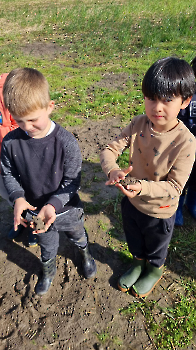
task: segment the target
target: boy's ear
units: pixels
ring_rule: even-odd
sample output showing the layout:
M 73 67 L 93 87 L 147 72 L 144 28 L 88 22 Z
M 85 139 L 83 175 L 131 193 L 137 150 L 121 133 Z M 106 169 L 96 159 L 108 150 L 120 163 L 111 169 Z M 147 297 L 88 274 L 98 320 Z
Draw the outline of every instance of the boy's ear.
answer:
M 192 98 L 192 96 L 186 99 L 186 100 L 182 102 L 181 109 L 185 109 L 189 104 Z
M 54 108 L 55 104 L 56 103 L 52 100 L 50 100 L 48 107 L 49 111 L 49 115 L 51 113 Z

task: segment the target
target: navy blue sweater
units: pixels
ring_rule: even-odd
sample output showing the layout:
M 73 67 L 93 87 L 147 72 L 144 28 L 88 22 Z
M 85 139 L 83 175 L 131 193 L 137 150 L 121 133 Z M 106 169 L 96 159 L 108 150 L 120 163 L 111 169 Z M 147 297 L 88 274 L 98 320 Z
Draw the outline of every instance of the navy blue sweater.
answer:
M 42 206 L 48 203 L 54 206 L 57 213 L 65 211 L 67 205 L 71 204 L 76 197 L 75 195 L 80 186 L 82 158 L 78 143 L 74 136 L 56 123 L 54 130 L 47 136 L 43 138 L 37 139 L 29 137 L 23 130 L 19 128 L 7 134 L 3 140 L 1 157 L 2 175 L 5 186 L 9 195 L 9 199 L 13 203 L 17 198 L 22 197 L 26 199 L 31 205 L 35 206 L 40 210 Z

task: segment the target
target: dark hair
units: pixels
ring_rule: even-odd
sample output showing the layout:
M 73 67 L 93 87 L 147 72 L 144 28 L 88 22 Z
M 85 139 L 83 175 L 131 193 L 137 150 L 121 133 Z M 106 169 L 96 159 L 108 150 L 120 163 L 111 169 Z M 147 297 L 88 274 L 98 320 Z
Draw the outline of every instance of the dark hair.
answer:
M 193 69 L 195 76 L 196 78 L 196 58 L 195 56 L 193 60 L 192 60 L 190 64 Z
M 154 63 L 148 70 L 145 75 L 142 84 L 142 91 L 145 96 L 151 99 L 157 99 L 168 98 L 174 96 L 181 96 L 183 101 L 190 97 L 194 94 L 195 90 L 195 78 L 193 70 L 189 64 L 184 60 L 173 57 L 168 57 L 159 60 Z

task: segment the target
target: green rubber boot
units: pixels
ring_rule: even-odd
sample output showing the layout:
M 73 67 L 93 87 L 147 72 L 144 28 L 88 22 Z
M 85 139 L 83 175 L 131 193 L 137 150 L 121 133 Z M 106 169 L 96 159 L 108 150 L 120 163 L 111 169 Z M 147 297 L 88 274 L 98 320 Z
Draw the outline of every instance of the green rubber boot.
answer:
M 144 259 L 138 259 L 134 257 L 133 256 L 133 260 L 131 268 L 124 274 L 121 276 L 118 282 L 118 288 L 123 292 L 124 292 L 128 291 L 137 280 L 143 271 L 145 267 L 146 263 L 146 260 Z
M 132 287 L 132 294 L 135 296 L 144 297 L 148 296 L 158 282 L 161 278 L 163 273 L 164 268 L 164 264 L 160 267 L 156 267 L 152 265 L 147 261 L 146 267 L 146 271 L 145 272 L 137 281 Z

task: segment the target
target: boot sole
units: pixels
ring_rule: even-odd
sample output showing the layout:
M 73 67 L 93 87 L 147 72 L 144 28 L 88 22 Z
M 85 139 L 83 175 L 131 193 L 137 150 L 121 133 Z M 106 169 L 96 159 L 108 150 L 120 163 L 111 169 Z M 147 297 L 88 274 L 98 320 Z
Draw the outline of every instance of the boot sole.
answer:
M 31 247 L 29 248 L 33 247 L 37 247 L 38 245 L 38 243 L 34 244 L 28 244 L 28 247 Z
M 94 277 L 97 273 L 97 269 L 89 275 L 88 276 L 86 275 L 83 276 L 87 279 Z
M 52 282 L 51 284 L 47 291 L 43 292 L 36 292 L 36 291 L 35 289 L 35 294 L 38 296 L 42 296 L 46 294 L 47 294 L 47 293 L 52 285 Z
M 150 291 L 144 294 L 137 294 L 133 288 L 132 286 L 132 291 L 131 291 L 133 295 L 133 296 L 138 297 L 145 297 L 149 295 L 155 287 L 160 280 L 161 280 L 162 276 L 161 277 L 154 285 L 150 290 Z
M 132 287 L 126 288 L 121 287 L 120 283 L 119 285 L 119 281 L 118 283 L 118 288 L 119 290 L 125 293 L 126 292 L 130 290 L 131 288 Z

